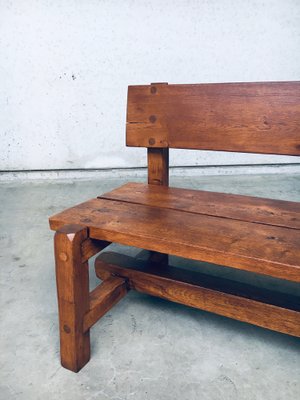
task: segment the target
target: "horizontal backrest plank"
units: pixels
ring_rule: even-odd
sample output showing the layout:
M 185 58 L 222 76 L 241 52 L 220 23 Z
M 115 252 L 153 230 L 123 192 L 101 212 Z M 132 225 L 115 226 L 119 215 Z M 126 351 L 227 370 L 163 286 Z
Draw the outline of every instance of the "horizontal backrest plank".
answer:
M 286 227 L 300 230 L 300 202 L 296 202 L 239 195 L 206 191 L 176 188 L 157 185 L 151 185 L 139 183 L 128 183 L 120 187 L 100 196 L 101 198 L 158 207 L 184 211 L 186 212 L 216 216 L 250 222 L 260 223 L 269 225 Z
M 129 86 L 128 91 L 127 126 L 126 142 L 128 146 L 193 149 L 290 155 L 300 155 L 300 82 L 268 82 L 264 83 L 239 83 L 172 85 L 165 84 L 141 86 Z

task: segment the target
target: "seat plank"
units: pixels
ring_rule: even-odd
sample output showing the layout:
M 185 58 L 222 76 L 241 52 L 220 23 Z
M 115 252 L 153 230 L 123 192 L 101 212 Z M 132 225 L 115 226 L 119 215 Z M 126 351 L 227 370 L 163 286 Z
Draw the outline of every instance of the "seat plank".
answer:
M 300 203 L 294 202 L 230 194 L 205 191 L 173 188 L 164 186 L 141 184 L 143 183 L 128 183 L 108 193 L 98 196 L 101 198 L 121 201 L 177 210 L 195 213 L 228 218 L 244 221 L 260 223 L 277 226 L 281 226 L 296 229 L 300 229 Z
M 197 260 L 204 261 L 272 276 L 293 281 L 300 282 L 300 231 L 287 228 L 254 223 L 169 209 L 104 199 L 93 199 L 69 209 L 50 218 L 50 227 L 55 230 L 66 224 L 78 224 L 88 227 L 90 238 L 123 244 Z

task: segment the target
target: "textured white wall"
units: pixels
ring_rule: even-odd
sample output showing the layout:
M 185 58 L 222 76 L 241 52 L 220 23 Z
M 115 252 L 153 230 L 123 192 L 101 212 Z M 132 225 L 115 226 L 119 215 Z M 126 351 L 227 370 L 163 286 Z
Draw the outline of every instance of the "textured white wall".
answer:
M 1 137 L 0 170 L 9 170 L 130 167 L 145 165 L 145 149 L 124 148 L 126 94 L 128 85 L 164 81 L 171 83 L 288 80 L 300 80 L 300 0 L 218 0 L 135 0 L 61 0 L 57 1 L 43 0 L 0 0 L 0 71 L 1 75 L 0 92 L 0 133 Z M 171 162 L 176 165 L 239 164 L 300 161 L 291 157 L 282 157 L 183 151 L 172 151 Z

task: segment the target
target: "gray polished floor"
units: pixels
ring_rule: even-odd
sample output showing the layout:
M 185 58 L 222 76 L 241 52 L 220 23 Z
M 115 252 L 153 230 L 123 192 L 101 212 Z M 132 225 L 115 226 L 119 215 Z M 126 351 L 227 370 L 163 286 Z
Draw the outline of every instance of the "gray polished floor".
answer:
M 81 181 L 2 183 L 0 187 L 1 208 L 0 213 L 1 284 L 0 291 L 1 306 L 0 333 L 0 399 L 30 399 L 72 400 L 83 399 L 146 400 L 194 400 L 295 400 L 300 398 L 300 340 L 253 326 L 137 293 L 131 292 L 92 328 L 92 360 L 76 375 L 59 366 L 58 325 L 52 241 L 53 233 L 48 229 L 47 217 L 58 211 L 109 190 L 126 181 L 114 178 L 103 181 Z M 177 186 L 255 195 L 259 196 L 300 201 L 300 175 L 282 175 L 219 176 L 213 177 L 173 178 L 171 184 Z M 211 273 L 231 275 L 234 279 L 248 280 L 284 291 L 300 291 L 297 286 L 248 274 L 240 274 L 227 268 L 213 268 Z M 97 281 L 91 268 L 91 287 L 96 286 Z M 200 269 L 210 270 L 210 266 L 198 264 Z M 129 254 L 135 253 L 135 249 L 122 248 Z M 178 259 L 173 259 L 174 264 L 182 262 Z

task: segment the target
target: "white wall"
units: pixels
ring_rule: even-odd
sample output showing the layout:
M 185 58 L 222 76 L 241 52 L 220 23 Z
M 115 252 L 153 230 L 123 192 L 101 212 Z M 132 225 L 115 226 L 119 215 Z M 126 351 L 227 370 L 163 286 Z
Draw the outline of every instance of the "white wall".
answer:
M 241 81 L 300 80 L 300 0 L 288 0 L 250 1 L 244 0 L 138 0 L 134 1 L 116 0 L 39 0 L 0 0 L 0 111 L 0 170 L 9 170 L 130 167 L 145 165 L 145 149 L 125 148 L 125 115 L 127 85 L 132 84 L 146 84 L 151 82 L 188 83 Z M 172 151 L 172 163 L 177 165 L 206 164 L 240 164 L 276 162 L 299 162 L 299 158 L 200 152 Z

